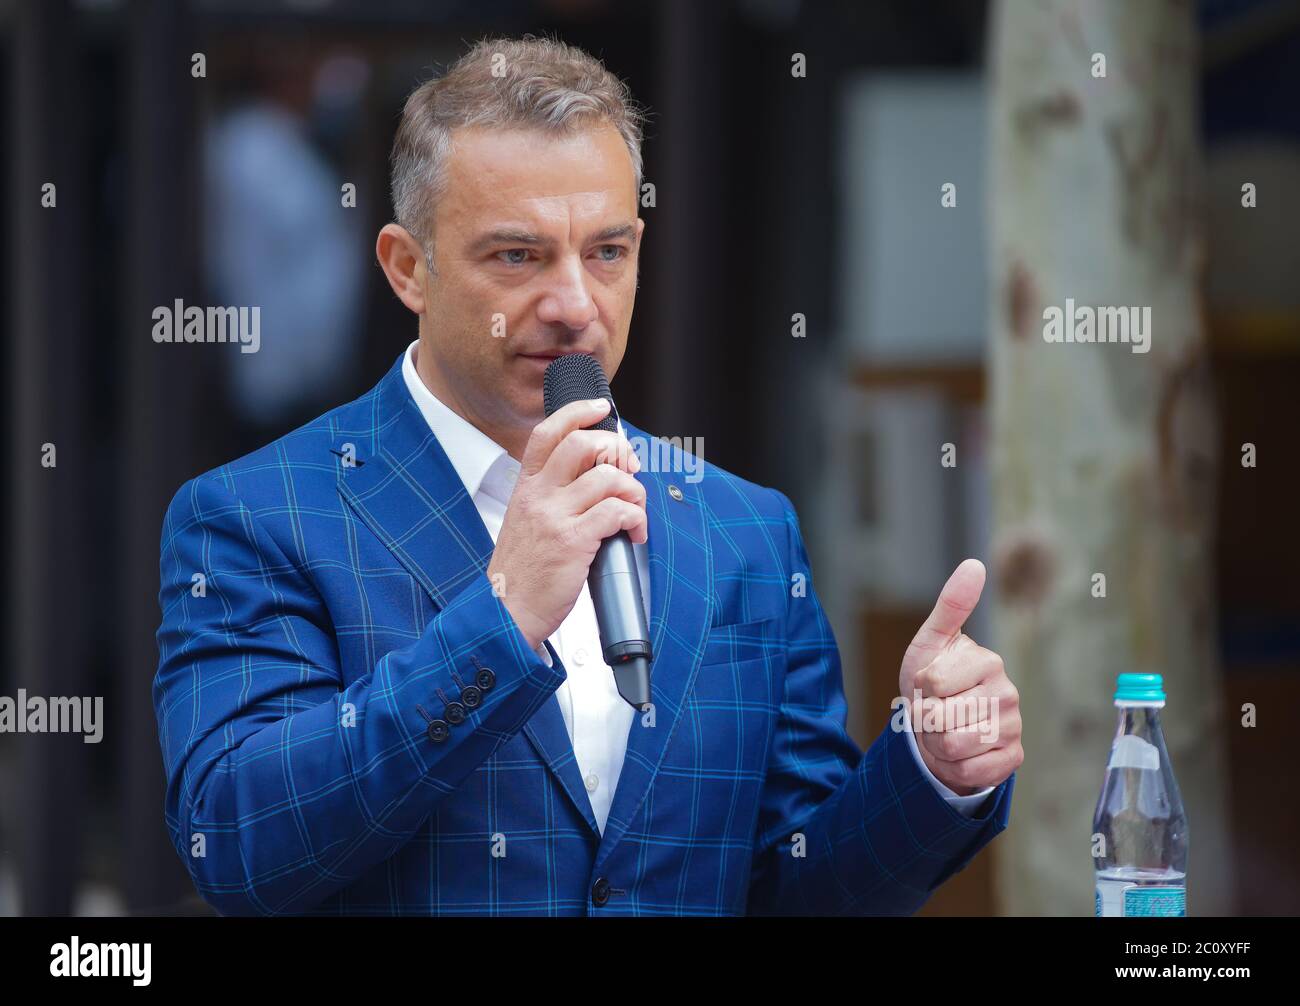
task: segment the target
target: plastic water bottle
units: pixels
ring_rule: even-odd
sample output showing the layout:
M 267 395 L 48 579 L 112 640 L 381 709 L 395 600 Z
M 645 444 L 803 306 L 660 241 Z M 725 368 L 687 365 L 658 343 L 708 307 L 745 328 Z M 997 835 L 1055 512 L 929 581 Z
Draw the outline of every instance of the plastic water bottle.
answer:
M 1185 887 L 1188 850 L 1188 828 L 1182 800 L 1167 751 L 1160 720 L 1166 697 L 1160 674 L 1119 674 L 1114 702 L 1118 710 L 1118 725 L 1094 816 L 1092 843 L 1096 875 L 1095 916 L 1185 916 Z

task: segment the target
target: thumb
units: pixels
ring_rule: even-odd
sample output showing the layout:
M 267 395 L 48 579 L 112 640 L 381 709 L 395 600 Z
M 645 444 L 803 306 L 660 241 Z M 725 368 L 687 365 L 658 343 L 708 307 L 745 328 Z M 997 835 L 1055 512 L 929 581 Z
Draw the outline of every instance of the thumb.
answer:
M 921 651 L 932 652 L 941 649 L 959 634 L 964 624 L 978 603 L 985 583 L 986 573 L 984 565 L 978 559 L 968 558 L 959 564 L 942 589 L 934 608 L 913 639 L 912 647 Z

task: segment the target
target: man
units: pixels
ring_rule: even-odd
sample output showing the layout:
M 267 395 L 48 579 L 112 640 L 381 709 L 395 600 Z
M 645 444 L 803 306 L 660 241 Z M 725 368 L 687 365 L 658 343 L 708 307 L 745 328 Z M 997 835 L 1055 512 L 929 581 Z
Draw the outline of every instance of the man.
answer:
M 392 188 L 397 220 L 380 231 L 376 255 L 395 294 L 418 318 L 418 337 L 373 390 L 253 454 L 186 483 L 170 505 L 162 532 L 160 662 L 154 693 L 168 780 L 166 822 L 202 896 L 223 913 L 578 914 L 909 913 L 1005 826 L 1021 749 L 1016 694 L 997 657 L 960 633 L 983 585 L 984 567 L 970 559 L 955 572 L 903 660 L 899 693 L 931 701 L 996 700 L 977 729 L 955 730 L 944 717 L 900 716 L 863 755 L 847 735 L 838 652 L 814 590 L 797 519 L 788 498 L 708 465 L 694 482 L 680 452 L 651 472 L 628 446 L 648 435 L 625 422 L 621 434 L 589 430 L 609 405 L 577 401 L 543 418 L 542 373 L 557 354 L 591 353 L 612 378 L 627 346 L 644 221 L 637 218 L 641 127 L 623 85 L 590 56 L 554 41 L 486 40 L 407 101 L 394 147 Z M 638 713 L 619 697 L 603 659 L 585 577 L 601 540 L 624 529 L 635 543 L 654 649 L 651 707 Z

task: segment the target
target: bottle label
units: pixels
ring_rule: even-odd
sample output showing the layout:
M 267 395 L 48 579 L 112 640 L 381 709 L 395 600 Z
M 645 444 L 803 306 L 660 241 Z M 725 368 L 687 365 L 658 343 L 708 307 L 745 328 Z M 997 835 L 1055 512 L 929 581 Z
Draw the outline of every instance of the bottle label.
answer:
M 1114 881 L 1098 885 L 1095 889 L 1095 916 L 1100 917 L 1108 916 L 1121 917 L 1185 917 L 1185 888 L 1174 886 L 1142 886 Z
M 1132 887 L 1124 891 L 1124 917 L 1185 917 L 1185 889 L 1181 887 L 1169 887 Z

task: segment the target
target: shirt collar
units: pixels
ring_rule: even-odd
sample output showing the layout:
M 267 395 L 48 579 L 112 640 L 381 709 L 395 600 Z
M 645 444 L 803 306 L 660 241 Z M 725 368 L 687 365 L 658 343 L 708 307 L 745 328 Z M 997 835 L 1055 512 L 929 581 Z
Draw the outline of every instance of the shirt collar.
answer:
M 402 367 L 404 380 L 415 402 L 471 497 L 482 491 L 502 502 L 507 502 L 520 466 L 506 450 L 434 396 L 419 376 L 414 363 L 417 339 L 405 351 Z

